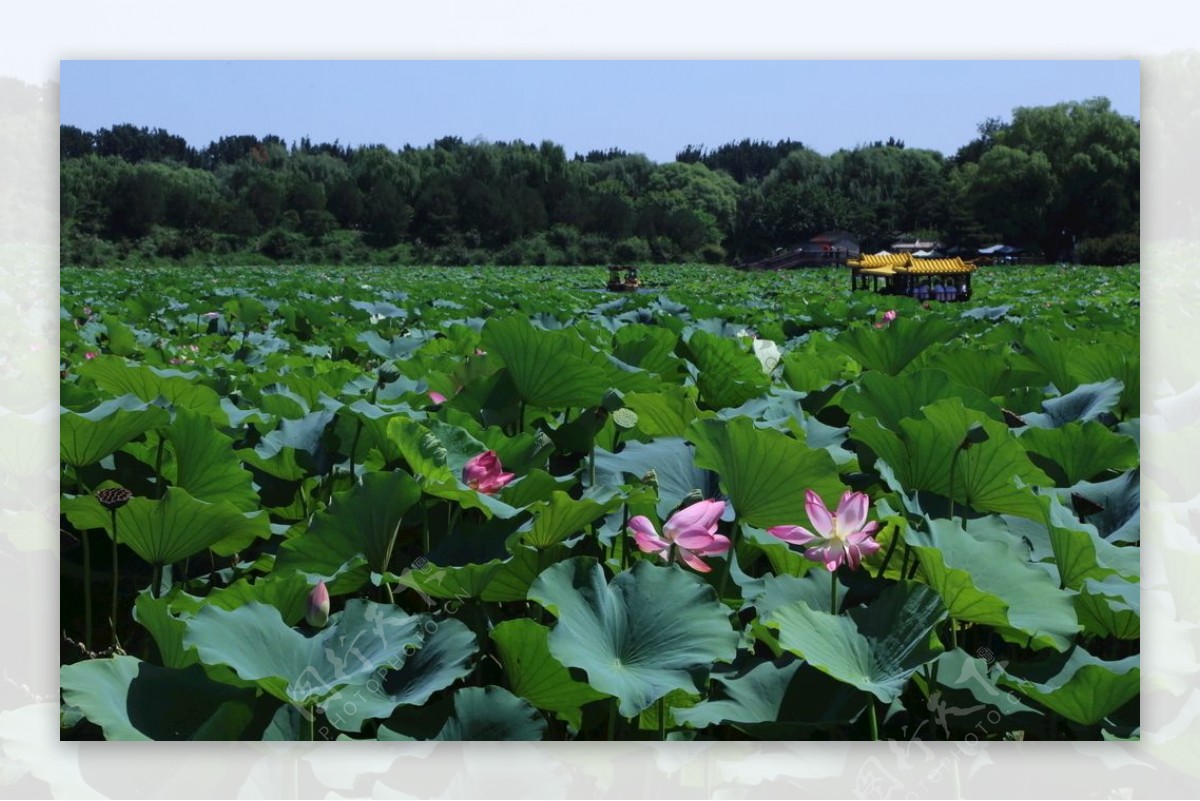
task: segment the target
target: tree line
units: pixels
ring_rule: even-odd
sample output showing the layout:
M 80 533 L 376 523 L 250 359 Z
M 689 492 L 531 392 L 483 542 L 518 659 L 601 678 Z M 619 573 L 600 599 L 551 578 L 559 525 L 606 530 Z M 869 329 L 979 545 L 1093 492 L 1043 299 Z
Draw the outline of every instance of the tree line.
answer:
M 1048 106 L 1016 108 L 1009 123 L 992 118 L 978 125 L 978 136 L 949 157 L 890 139 L 822 155 L 798 142 L 742 140 L 710 148 L 689 144 L 666 164 L 615 148 L 568 156 L 560 144 L 474 141 L 448 136 L 423 147 L 351 146 L 245 135 L 224 137 L 198 150 L 168 131 L 124 124 L 89 132 L 67 124 L 60 127 L 62 263 L 97 266 L 122 261 L 204 262 L 219 257 L 244 262 L 582 264 L 752 260 L 830 229 L 848 231 L 870 252 L 908 235 L 969 248 L 1001 242 L 1042 250 L 1048 260 L 1068 259 L 1075 250 L 1083 261 L 1103 263 L 1136 260 L 1139 223 L 1139 122 L 1115 112 L 1106 98 Z

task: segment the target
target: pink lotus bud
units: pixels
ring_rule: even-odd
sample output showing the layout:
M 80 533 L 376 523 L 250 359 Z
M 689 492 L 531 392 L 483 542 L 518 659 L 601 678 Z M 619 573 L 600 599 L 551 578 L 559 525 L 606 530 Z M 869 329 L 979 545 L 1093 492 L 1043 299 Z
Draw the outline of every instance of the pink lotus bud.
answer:
M 86 351 L 84 356 L 86 360 L 91 360 L 97 357 L 98 353 L 91 351 Z
M 428 395 L 431 401 L 432 401 L 436 404 L 441 404 L 446 402 L 447 398 L 442 394 L 436 391 L 429 391 Z
M 893 321 L 897 318 L 897 312 L 894 310 L 888 310 L 883 316 L 884 321 L 889 323 Z
M 503 468 L 498 456 L 494 450 L 489 450 L 468 460 L 464 467 L 462 477 L 463 482 L 473 489 L 486 494 L 493 494 L 501 489 L 513 480 L 515 474 L 502 472 Z
M 330 607 L 330 597 L 324 581 L 320 581 L 311 592 L 308 599 L 306 618 L 308 624 L 316 628 L 323 628 L 328 622 Z

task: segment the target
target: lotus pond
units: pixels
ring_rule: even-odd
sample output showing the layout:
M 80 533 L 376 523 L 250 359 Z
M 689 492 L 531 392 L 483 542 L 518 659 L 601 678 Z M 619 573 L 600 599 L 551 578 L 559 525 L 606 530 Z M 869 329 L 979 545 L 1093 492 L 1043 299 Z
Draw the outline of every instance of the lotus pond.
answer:
M 747 274 L 720 267 L 644 268 L 645 293 L 607 294 L 604 268 L 341 268 L 61 271 L 61 727 L 63 739 L 326 740 L 1132 739 L 1139 736 L 1139 273 L 1133 268 L 990 267 L 976 273 L 971 303 L 938 304 L 851 291 L 844 269 Z

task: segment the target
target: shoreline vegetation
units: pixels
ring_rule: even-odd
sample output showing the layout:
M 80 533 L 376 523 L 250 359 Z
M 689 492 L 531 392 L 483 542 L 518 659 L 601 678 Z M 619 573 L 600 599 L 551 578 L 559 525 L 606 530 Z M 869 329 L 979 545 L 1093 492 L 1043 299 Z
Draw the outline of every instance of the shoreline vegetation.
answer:
M 895 139 L 861 144 L 825 156 L 794 140 L 732 142 L 712 148 L 687 144 L 673 162 L 659 163 L 617 148 L 570 155 L 557 143 L 465 141 L 450 135 L 423 147 L 349 146 L 234 134 L 198 148 L 165 130 L 119 124 L 94 131 L 60 126 L 61 260 L 67 266 L 203 265 L 221 261 L 263 266 L 283 263 L 437 265 L 476 264 L 747 263 L 829 231 L 844 232 L 872 253 L 902 238 L 937 241 L 969 250 L 1002 242 L 1044 254 L 1047 261 L 1114 264 L 1138 262 L 1140 123 L 1113 111 L 1104 97 L 1014 110 L 1011 121 L 984 120 L 975 139 L 952 154 L 912 148 Z

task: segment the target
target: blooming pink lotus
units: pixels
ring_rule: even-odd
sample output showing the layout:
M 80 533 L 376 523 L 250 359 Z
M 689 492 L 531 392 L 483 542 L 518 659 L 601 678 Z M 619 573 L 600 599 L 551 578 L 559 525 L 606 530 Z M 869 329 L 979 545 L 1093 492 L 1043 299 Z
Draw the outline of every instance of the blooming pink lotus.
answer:
M 876 521 L 868 522 L 869 498 L 865 493 L 845 491 L 835 512 L 831 513 L 820 496 L 810 489 L 806 493 L 806 510 L 816 534 L 800 526 L 779 526 L 768 529 L 769 533 L 785 542 L 806 546 L 804 556 L 811 561 L 822 563 L 832 573 L 845 562 L 852 569 L 857 569 L 863 557 L 876 552 L 881 546 L 872 538 L 879 525 Z
M 330 606 L 330 598 L 327 587 L 322 579 L 310 593 L 307 606 L 306 619 L 307 623 L 316 628 L 323 628 L 328 621 Z
M 99 354 L 93 351 L 88 351 L 84 353 L 85 360 L 91 360 L 96 358 Z
M 468 460 L 463 469 L 462 478 L 463 482 L 473 489 L 486 494 L 493 494 L 501 489 L 513 480 L 515 474 L 502 472 L 503 468 L 498 456 L 494 450 L 489 450 Z
M 640 550 L 647 553 L 657 553 L 670 562 L 673 556 L 699 572 L 707 573 L 712 569 L 699 557 L 725 554 L 732 545 L 728 538 L 716 532 L 718 521 L 725 508 L 725 501 L 702 500 L 677 512 L 668 519 L 660 536 L 649 519 L 640 515 L 629 520 L 628 527 L 632 532 Z
M 877 322 L 873 325 L 877 328 L 882 328 L 890 324 L 897 318 L 898 314 L 895 310 L 887 310 L 884 314 L 881 322 Z

